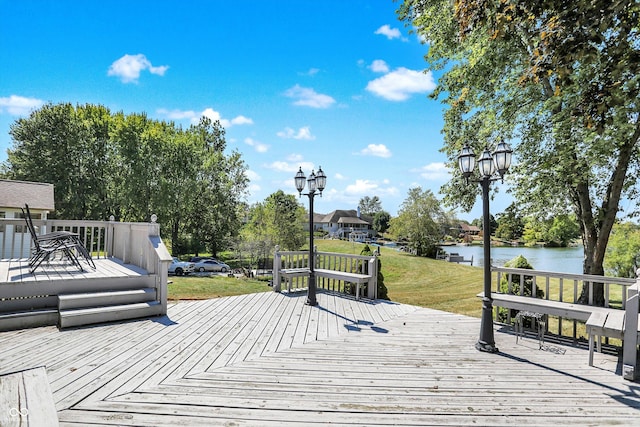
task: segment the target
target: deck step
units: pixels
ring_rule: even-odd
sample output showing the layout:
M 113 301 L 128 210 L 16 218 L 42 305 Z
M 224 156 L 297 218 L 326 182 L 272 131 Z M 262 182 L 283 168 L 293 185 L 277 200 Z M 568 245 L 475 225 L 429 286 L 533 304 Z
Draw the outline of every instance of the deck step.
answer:
M 49 326 L 56 325 L 58 318 L 58 310 L 54 308 L 52 309 L 42 309 L 5 313 L 0 313 L 0 332 L 21 329 L 45 326 Z
M 142 288 L 140 289 L 107 291 L 97 292 L 91 292 L 72 294 L 63 294 L 58 296 L 58 307 L 60 311 L 81 308 L 88 308 L 127 304 L 154 301 L 156 298 L 156 290 L 153 288 Z
M 86 308 L 79 308 L 64 310 L 60 310 L 58 326 L 64 328 L 91 324 L 125 320 L 158 315 L 162 313 L 162 306 L 160 302 L 156 301 L 145 302 Z

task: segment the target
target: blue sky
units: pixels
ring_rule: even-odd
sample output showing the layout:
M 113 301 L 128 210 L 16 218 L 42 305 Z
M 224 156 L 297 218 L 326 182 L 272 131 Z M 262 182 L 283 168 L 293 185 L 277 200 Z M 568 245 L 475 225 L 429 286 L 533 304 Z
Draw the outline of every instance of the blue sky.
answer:
M 442 104 L 428 98 L 438 76 L 425 71 L 424 55 L 429 47 L 407 30 L 394 13 L 399 4 L 390 0 L 247 0 L 239 3 L 226 1 L 134 1 L 0 0 L 0 161 L 4 161 L 10 144 L 9 125 L 44 103 L 102 104 L 115 112 L 146 112 L 149 117 L 187 126 L 204 114 L 221 121 L 225 128 L 228 147 L 239 151 L 249 168 L 250 188 L 249 203 L 260 201 L 279 189 L 296 195 L 293 177 L 301 165 L 306 174 L 321 165 L 328 178 L 324 196 L 315 200 L 315 212 L 325 213 L 338 209 L 355 209 L 362 196 L 379 196 L 383 208 L 395 216 L 409 189 L 418 186 L 438 194 L 440 186 L 450 178 L 439 149 L 442 145 Z M 502 212 L 510 201 L 503 189 L 492 205 L 492 213 Z M 482 216 L 479 199 L 471 213 L 459 212 L 459 217 L 470 220 Z

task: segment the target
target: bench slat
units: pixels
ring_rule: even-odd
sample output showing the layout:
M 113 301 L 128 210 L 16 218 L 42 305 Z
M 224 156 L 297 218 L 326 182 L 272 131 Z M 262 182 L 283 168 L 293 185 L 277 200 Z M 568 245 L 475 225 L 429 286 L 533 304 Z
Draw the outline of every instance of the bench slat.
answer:
M 603 308 L 550 300 L 500 293 L 491 293 L 493 305 L 517 310 L 536 311 L 550 315 L 586 322 L 592 313 L 596 311 L 616 310 Z M 477 295 L 482 298 L 485 293 L 481 293 Z
M 624 324 L 625 312 L 621 310 L 617 310 L 617 312 L 612 312 L 608 314 L 603 330 L 603 335 L 614 338 L 623 339 Z
M 316 269 L 315 272 L 317 276 L 327 277 L 328 278 L 346 281 L 359 283 L 363 283 L 367 282 L 373 278 L 368 275 L 354 273 L 342 272 L 333 270 L 321 269 Z

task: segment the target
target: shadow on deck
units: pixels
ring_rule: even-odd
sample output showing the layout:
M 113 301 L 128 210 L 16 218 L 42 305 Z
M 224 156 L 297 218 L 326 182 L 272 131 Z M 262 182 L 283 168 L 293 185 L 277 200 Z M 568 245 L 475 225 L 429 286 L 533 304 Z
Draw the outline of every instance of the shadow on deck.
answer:
M 537 340 L 526 338 L 517 344 L 513 334 L 496 329 L 497 354 L 478 352 L 474 347 L 478 335 L 480 319 L 390 302 L 357 300 L 330 292 L 318 293 L 319 307 L 306 306 L 304 293 L 285 295 L 269 292 L 201 301 L 172 304 L 166 317 L 57 331 L 50 327 L 0 333 L 0 374 L 45 365 L 61 425 L 66 425 L 243 425 L 434 425 L 567 425 L 637 424 L 640 406 L 640 386 L 616 376 L 617 358 L 597 352 L 594 367 L 588 367 L 587 350 L 555 344 L 565 352 L 539 351 Z

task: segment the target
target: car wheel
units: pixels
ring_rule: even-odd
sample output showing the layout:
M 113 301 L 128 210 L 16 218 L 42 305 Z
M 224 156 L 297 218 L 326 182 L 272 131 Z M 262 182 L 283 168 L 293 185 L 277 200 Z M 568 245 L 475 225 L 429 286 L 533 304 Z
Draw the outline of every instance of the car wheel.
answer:
M 224 267 L 222 267 L 221 270 L 222 273 L 224 273 L 228 270 Z
M 204 267 L 200 267 L 199 270 L 199 272 L 204 272 L 205 270 L 205 268 Z
M 183 269 L 181 268 L 176 268 L 175 273 L 178 276 L 182 276 L 183 274 Z

